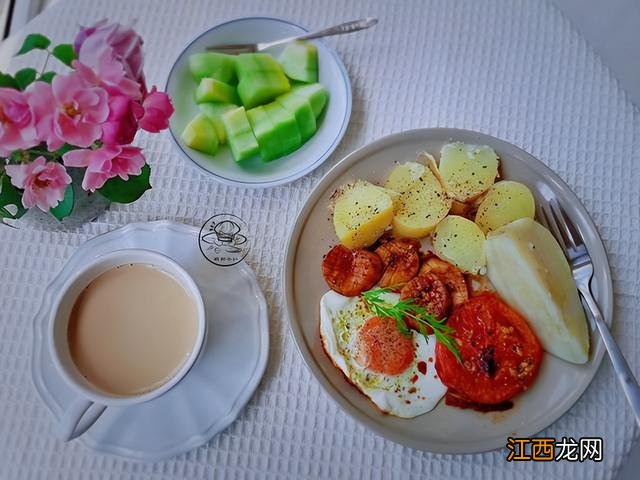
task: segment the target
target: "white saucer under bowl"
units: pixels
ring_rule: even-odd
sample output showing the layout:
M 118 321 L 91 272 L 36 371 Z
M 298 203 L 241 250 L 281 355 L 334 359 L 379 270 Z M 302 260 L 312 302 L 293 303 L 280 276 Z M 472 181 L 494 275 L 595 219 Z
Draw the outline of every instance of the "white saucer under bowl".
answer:
M 57 421 L 75 396 L 56 371 L 46 339 L 47 321 L 54 294 L 76 268 L 91 259 L 114 250 L 129 248 L 142 248 L 163 253 L 181 265 L 194 279 L 202 293 L 208 325 L 208 335 L 199 358 L 185 378 L 163 396 L 144 404 L 118 408 L 109 407 L 96 423 L 78 440 L 98 451 L 140 460 L 155 461 L 176 455 L 206 443 L 211 437 L 223 430 L 236 418 L 255 390 L 265 370 L 268 354 L 268 322 L 266 302 L 253 273 L 243 262 L 231 267 L 219 267 L 205 259 L 198 247 L 198 228 L 166 221 L 133 224 L 93 238 L 78 248 L 66 264 L 44 291 L 41 306 L 34 319 L 34 340 L 31 370 L 34 383 L 42 399 Z

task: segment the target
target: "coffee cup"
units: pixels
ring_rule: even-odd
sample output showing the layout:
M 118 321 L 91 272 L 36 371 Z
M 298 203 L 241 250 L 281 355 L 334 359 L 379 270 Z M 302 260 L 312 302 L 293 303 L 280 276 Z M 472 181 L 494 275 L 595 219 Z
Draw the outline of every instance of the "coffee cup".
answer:
M 48 341 L 56 370 L 76 396 L 61 417 L 59 426 L 60 436 L 67 441 L 82 434 L 93 425 L 108 407 L 124 407 L 148 402 L 166 393 L 184 378 L 195 362 L 203 346 L 206 330 L 204 305 L 198 286 L 188 273 L 173 260 L 157 252 L 140 249 L 124 249 L 101 255 L 71 275 L 54 301 L 49 320 Z

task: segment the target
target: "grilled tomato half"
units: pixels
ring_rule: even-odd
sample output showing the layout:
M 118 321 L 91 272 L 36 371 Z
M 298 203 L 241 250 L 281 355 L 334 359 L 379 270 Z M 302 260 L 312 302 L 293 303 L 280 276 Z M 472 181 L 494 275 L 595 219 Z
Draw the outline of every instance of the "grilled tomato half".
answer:
M 438 343 L 436 347 L 436 370 L 442 382 L 467 400 L 481 404 L 496 404 L 507 401 L 530 386 L 538 374 L 543 352 L 540 342 L 524 318 L 505 303 L 495 293 L 485 293 L 472 298 L 454 310 L 448 320 L 448 325 L 455 330 L 454 338 L 458 345 L 462 362 L 458 361 L 446 346 Z

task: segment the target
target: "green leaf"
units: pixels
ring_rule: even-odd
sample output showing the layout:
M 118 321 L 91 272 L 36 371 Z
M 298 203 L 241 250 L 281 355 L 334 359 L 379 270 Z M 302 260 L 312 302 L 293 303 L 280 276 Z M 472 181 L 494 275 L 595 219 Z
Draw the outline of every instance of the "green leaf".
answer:
M 24 54 L 32 50 L 36 49 L 45 50 L 51 43 L 49 39 L 45 36 L 41 34 L 29 34 L 25 39 L 20 49 L 15 56 L 18 56 Z
M 37 73 L 36 69 L 30 68 L 25 68 L 16 72 L 15 77 L 16 82 L 21 90 L 23 90 L 36 79 Z
M 0 87 L 6 87 L 15 89 L 19 89 L 19 87 L 15 79 L 10 75 L 0 72 Z
M 37 79 L 39 80 L 47 83 L 51 83 L 56 74 L 56 72 L 52 71 L 48 71 L 44 73 Z
M 0 219 L 5 218 L 19 219 L 27 210 L 22 203 L 22 192 L 13 185 L 12 185 L 8 175 L 4 174 L 0 183 Z M 15 206 L 17 210 L 15 214 L 12 214 L 6 207 L 10 205 Z
M 66 65 L 70 67 L 72 61 L 77 58 L 75 53 L 71 44 L 60 44 L 53 48 L 52 55 Z
M 70 215 L 73 209 L 74 205 L 74 193 L 73 188 L 71 184 L 69 184 L 66 189 L 63 198 L 56 207 L 50 209 L 49 213 L 57 219 L 60 220 Z
M 148 164 L 145 164 L 140 175 L 136 176 L 130 176 L 127 181 L 123 180 L 119 177 L 115 177 L 108 180 L 98 191 L 101 195 L 114 202 L 121 203 L 131 203 L 139 199 L 145 191 L 151 188 L 149 180 L 150 174 L 150 168 Z

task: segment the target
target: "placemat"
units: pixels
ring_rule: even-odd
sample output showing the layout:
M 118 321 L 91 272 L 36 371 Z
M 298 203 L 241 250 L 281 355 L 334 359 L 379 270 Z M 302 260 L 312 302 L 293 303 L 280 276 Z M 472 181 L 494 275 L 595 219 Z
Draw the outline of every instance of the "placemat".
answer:
M 506 478 L 612 478 L 629 450 L 635 430 L 633 420 L 607 359 L 591 386 L 572 410 L 540 435 L 555 437 L 603 436 L 604 458 L 602 463 L 538 462 L 506 463 L 506 450 L 466 456 L 435 455 L 409 449 L 383 439 L 351 420 L 327 397 L 302 362 L 288 330 L 283 305 L 281 273 L 285 241 L 298 209 L 324 172 L 349 151 L 386 134 L 416 127 L 446 126 L 478 130 L 505 139 L 531 152 L 558 172 L 578 194 L 594 218 L 607 247 L 614 277 L 615 301 L 614 333 L 634 370 L 640 373 L 639 320 L 640 265 L 639 116 L 619 84 L 565 17 L 547 1 L 486 0 L 481 2 L 438 0 L 423 1 L 253 0 L 215 1 L 137 1 L 63 0 L 32 21 L 25 32 L 40 31 L 58 42 L 71 40 L 78 27 L 106 17 L 126 23 L 137 17 L 136 27 L 145 40 L 147 80 L 163 88 L 170 66 L 185 43 L 203 29 L 232 18 L 253 15 L 278 16 L 315 28 L 366 16 L 377 16 L 381 22 L 371 31 L 326 40 L 338 51 L 349 73 L 353 89 L 353 115 L 346 136 L 330 160 L 312 174 L 289 185 L 263 191 L 223 186 L 198 173 L 174 150 L 166 134 L 136 138 L 153 167 L 152 190 L 132 206 L 115 205 L 96 220 L 71 233 L 42 228 L 0 230 L 0 478 L 7 479 L 295 478 Z M 56 439 L 52 418 L 36 394 L 29 374 L 33 318 L 44 287 L 78 245 L 97 234 L 132 222 L 165 218 L 199 226 L 208 216 L 222 212 L 235 213 L 250 225 L 253 247 L 247 260 L 256 273 L 269 303 L 271 352 L 267 371 L 258 391 L 235 423 L 205 446 L 164 462 L 148 464 L 96 454 L 76 442 L 66 444 Z M 16 59 L 11 68 L 20 68 L 28 60 Z

